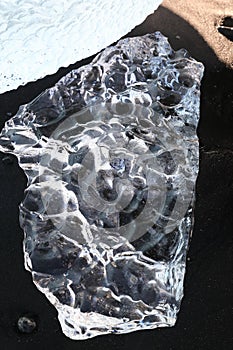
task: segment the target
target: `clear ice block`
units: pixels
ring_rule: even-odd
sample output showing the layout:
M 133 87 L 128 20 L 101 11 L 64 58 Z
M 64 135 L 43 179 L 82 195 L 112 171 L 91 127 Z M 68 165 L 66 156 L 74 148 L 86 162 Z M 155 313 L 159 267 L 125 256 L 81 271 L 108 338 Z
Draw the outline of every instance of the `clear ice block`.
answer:
M 108 47 L 89 64 L 70 73 L 27 105 L 21 106 L 17 114 L 7 122 L 0 136 L 0 150 L 15 154 L 28 179 L 28 184 L 23 202 L 20 206 L 20 222 L 25 234 L 24 244 L 25 266 L 32 274 L 34 282 L 56 308 L 63 333 L 73 339 L 84 339 L 107 333 L 123 333 L 139 330 L 174 325 L 183 295 L 183 285 L 187 249 L 193 226 L 193 210 L 199 159 L 199 145 L 196 130 L 199 118 L 200 83 L 204 66 L 190 57 L 186 50 L 173 51 L 165 37 L 157 32 L 143 36 L 121 40 L 114 46 Z

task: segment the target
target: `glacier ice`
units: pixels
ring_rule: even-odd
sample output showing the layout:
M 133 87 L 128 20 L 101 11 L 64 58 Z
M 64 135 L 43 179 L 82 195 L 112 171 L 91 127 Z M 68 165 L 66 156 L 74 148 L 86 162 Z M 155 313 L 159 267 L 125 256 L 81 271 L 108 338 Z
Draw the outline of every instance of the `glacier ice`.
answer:
M 33 281 L 56 308 L 63 333 L 73 339 L 84 339 L 107 333 L 127 333 L 135 330 L 174 325 L 183 295 L 183 284 L 187 249 L 193 226 L 193 215 L 196 179 L 198 174 L 199 146 L 196 131 L 199 119 L 200 82 L 203 74 L 203 65 L 191 58 L 186 50 L 173 51 L 165 37 L 158 32 L 140 37 L 127 38 L 104 50 L 89 64 L 71 72 L 65 76 L 53 87 L 45 91 L 30 103 L 20 107 L 18 113 L 5 124 L 0 136 L 0 150 L 15 154 L 28 179 L 28 184 L 23 201 L 20 206 L 20 222 L 25 234 L 24 244 L 25 268 L 32 272 Z
M 94 0 L 36 0 L 0 0 L 0 32 L 1 38 L 0 42 L 1 52 L 0 79 L 0 93 L 13 89 L 32 81 L 54 73 L 61 67 L 66 66 L 97 53 L 102 49 L 118 40 L 125 35 L 137 25 L 144 21 L 147 16 L 155 11 L 163 0 L 148 0 L 142 4 L 141 0 Z

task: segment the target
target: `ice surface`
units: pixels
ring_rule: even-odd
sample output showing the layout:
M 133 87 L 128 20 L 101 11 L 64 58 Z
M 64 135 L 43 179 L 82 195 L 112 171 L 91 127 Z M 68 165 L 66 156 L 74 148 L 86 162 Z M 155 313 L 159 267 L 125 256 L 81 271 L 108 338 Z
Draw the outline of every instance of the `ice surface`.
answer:
M 23 202 L 20 206 L 20 222 L 25 234 L 24 247 L 26 268 L 32 272 L 33 281 L 57 309 L 63 332 L 72 339 L 84 339 L 106 333 L 124 333 L 136 330 L 174 325 L 183 295 L 183 284 L 187 248 L 193 225 L 194 188 L 198 172 L 199 147 L 196 132 L 199 116 L 200 81 L 203 73 L 203 65 L 190 57 L 186 50 L 173 51 L 166 38 L 158 32 L 141 37 L 129 38 L 119 41 L 116 46 L 109 47 L 96 57 L 92 63 L 70 73 L 27 105 L 21 107 L 16 115 L 7 122 L 0 136 L 0 149 L 17 155 L 20 165 L 29 179 Z
M 0 76 L 0 93 L 17 88 L 18 86 L 56 72 L 60 68 L 97 53 L 102 49 L 118 40 L 137 25 L 144 21 L 147 16 L 155 11 L 163 0 L 148 0 L 143 2 L 143 7 L 141 0 L 61 0 L 0 0 L 0 43 L 1 53 Z

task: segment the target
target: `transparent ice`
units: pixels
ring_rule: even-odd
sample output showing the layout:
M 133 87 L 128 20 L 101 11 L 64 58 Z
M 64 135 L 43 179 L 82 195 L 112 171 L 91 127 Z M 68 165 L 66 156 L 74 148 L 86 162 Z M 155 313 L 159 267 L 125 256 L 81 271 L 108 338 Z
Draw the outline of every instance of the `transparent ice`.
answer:
M 174 325 L 183 295 L 183 283 L 187 249 L 193 226 L 193 212 L 196 177 L 198 173 L 199 147 L 196 131 L 199 115 L 200 82 L 203 72 L 203 65 L 190 57 L 186 50 L 173 51 L 165 37 L 158 32 L 140 37 L 122 39 L 114 46 L 107 48 L 88 65 L 73 71 L 63 78 L 53 87 L 47 90 L 30 103 L 21 107 L 16 115 L 7 122 L 0 136 L 0 150 L 15 154 L 28 179 L 28 184 L 23 202 L 20 206 L 20 224 L 24 231 L 25 268 L 32 272 L 33 281 L 56 308 L 63 332 L 72 339 L 84 339 L 107 333 L 124 333 L 132 331 Z

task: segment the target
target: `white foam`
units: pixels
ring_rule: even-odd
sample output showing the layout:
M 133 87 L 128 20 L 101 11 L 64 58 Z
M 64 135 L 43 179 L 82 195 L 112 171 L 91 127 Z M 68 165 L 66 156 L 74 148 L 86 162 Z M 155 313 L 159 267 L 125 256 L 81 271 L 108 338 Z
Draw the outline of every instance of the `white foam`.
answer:
M 34 81 L 47 75 L 55 73 L 60 67 L 65 67 L 84 58 L 92 55 L 119 39 L 140 23 L 159 6 L 162 0 L 149 0 L 145 1 L 137 0 L 59 0 L 0 0 L 0 47 L 1 51 L 0 70 L 0 93 L 13 89 L 30 81 Z

